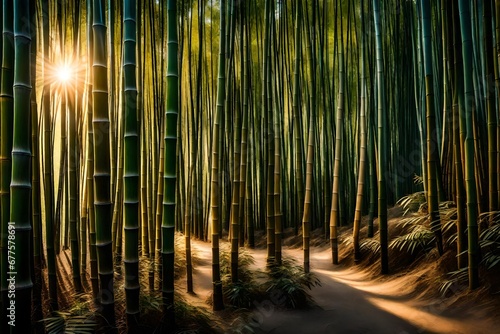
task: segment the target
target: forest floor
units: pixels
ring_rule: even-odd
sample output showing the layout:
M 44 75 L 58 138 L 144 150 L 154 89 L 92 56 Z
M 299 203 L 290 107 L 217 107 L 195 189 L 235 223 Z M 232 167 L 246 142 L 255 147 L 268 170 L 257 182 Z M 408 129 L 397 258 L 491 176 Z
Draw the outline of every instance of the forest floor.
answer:
M 489 285 L 469 293 L 466 288 L 456 288 L 452 294 L 444 297 L 439 293 L 439 283 L 450 269 L 446 268 L 454 261 L 454 254 L 446 254 L 437 260 L 437 254 L 431 253 L 409 266 L 395 269 L 390 275 L 379 275 L 379 260 L 353 266 L 350 248 L 340 252 L 340 266 L 331 265 L 331 251 L 320 230 L 315 232 L 311 242 L 311 270 L 321 281 L 321 287 L 313 287 L 310 293 L 316 305 L 307 309 L 292 310 L 281 308 L 271 296 L 268 300 L 255 302 L 256 309 L 249 311 L 248 323 L 242 323 L 242 317 L 234 318 L 229 311 L 214 312 L 224 333 L 235 333 L 239 330 L 243 333 L 385 333 L 403 334 L 418 333 L 497 333 L 500 326 L 500 291 L 494 292 Z M 193 241 L 193 251 L 199 259 L 193 277 L 195 294 L 188 297 L 190 302 L 209 309 L 207 302 L 212 292 L 211 268 L 211 244 L 206 242 Z M 288 230 L 284 240 L 283 257 L 296 259 L 296 262 L 302 264 L 303 254 L 301 247 L 302 237 L 294 235 L 293 230 Z M 264 242 L 250 252 L 255 261 L 251 269 L 262 270 L 266 265 L 266 250 Z M 395 209 L 390 213 L 393 221 L 400 218 L 401 210 Z M 348 239 L 352 229 L 344 229 L 341 239 Z
M 320 229 L 311 232 L 311 245 L 310 258 L 311 270 L 321 282 L 321 286 L 314 287 L 309 291 L 314 303 L 310 308 L 292 310 L 284 308 L 272 295 L 254 301 L 255 308 L 249 310 L 227 307 L 224 311 L 212 312 L 210 304 L 212 289 L 211 243 L 192 239 L 194 294 L 186 294 L 186 280 L 182 267 L 178 270 L 180 274 L 176 282 L 177 295 L 205 314 L 215 331 L 225 333 L 261 333 L 312 334 L 335 333 L 341 334 L 370 333 L 393 334 L 434 333 L 450 333 L 477 334 L 500 333 L 500 271 L 482 273 L 482 286 L 470 293 L 464 283 L 454 284 L 445 297 L 439 290 L 440 285 L 449 278 L 448 273 L 456 270 L 456 252 L 449 248 L 440 258 L 435 250 L 413 258 L 390 253 L 390 275 L 381 275 L 378 257 L 365 257 L 361 263 L 355 265 L 352 254 L 352 228 L 340 228 L 339 265 L 332 265 L 329 243 Z M 59 303 L 63 309 L 74 303 L 71 278 L 71 257 L 69 251 L 64 251 L 58 257 Z M 303 264 L 302 235 L 295 235 L 294 229 L 287 229 L 284 234 L 283 245 L 283 258 L 293 260 L 298 264 Z M 260 230 L 256 235 L 256 248 L 247 251 L 255 261 L 249 268 L 257 277 L 266 267 L 266 246 L 265 235 Z M 403 210 L 399 206 L 389 210 L 389 226 L 390 238 L 398 234 L 397 222 L 401 220 Z M 116 305 L 118 328 L 124 328 L 124 302 Z M 183 236 L 177 235 L 178 256 L 184 259 Z M 221 239 L 221 248 L 228 249 L 227 235 Z M 83 286 L 88 295 L 91 291 L 88 277 Z M 196 329 L 181 332 L 186 333 L 205 333 Z M 361 231 L 361 235 L 366 235 L 366 225 Z M 119 282 L 122 274 L 115 273 Z M 154 329 L 143 333 L 157 333 Z M 43 280 L 47 282 L 46 269 Z M 122 295 L 119 300 L 125 301 Z

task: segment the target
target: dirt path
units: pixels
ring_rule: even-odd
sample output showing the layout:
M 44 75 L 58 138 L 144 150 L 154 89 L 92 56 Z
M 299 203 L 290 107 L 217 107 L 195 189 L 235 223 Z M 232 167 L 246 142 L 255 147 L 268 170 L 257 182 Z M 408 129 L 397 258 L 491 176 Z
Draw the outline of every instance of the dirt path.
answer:
M 320 278 L 322 286 L 315 288 L 310 292 L 318 306 L 308 310 L 283 310 L 278 308 L 272 298 L 257 305 L 251 316 L 248 324 L 237 324 L 241 327 L 246 325 L 256 333 L 298 333 L 303 334 L 342 333 L 378 333 L 391 334 L 434 333 L 462 333 L 466 334 L 481 333 L 497 333 L 499 322 L 484 318 L 477 304 L 471 311 L 443 309 L 439 300 L 427 301 L 416 300 L 409 295 L 407 287 L 418 278 L 408 276 L 382 282 L 367 279 L 366 275 L 354 269 L 335 268 L 330 264 L 329 250 L 317 251 L 312 251 L 311 258 L 311 269 Z M 193 302 L 204 303 L 211 291 L 211 249 L 209 243 L 194 241 L 193 246 L 201 260 L 194 274 L 195 290 L 197 295 L 193 297 Z M 265 268 L 265 250 L 251 250 L 256 261 L 255 268 Z M 294 257 L 301 264 L 303 251 L 295 249 L 284 249 L 284 256 Z

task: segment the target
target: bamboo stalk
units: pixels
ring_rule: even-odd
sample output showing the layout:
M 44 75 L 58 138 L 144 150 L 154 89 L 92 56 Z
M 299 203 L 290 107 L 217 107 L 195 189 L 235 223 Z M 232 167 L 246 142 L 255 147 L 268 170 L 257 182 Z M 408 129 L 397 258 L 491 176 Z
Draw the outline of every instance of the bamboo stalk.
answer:
M 15 259 L 14 270 L 8 269 L 17 273 L 15 277 L 16 303 L 16 310 L 15 327 L 11 327 L 11 333 L 27 333 L 31 331 L 32 284 L 31 273 L 31 235 L 32 231 L 31 224 L 31 211 L 26 209 L 26 204 L 31 202 L 31 170 L 30 127 L 25 122 L 31 119 L 30 113 L 31 77 L 30 69 L 31 47 L 31 41 L 30 26 L 26 27 L 25 21 L 29 19 L 29 0 L 14 1 L 13 13 L 14 41 L 14 75 L 13 100 L 14 104 L 13 125 L 12 156 L 12 170 L 10 188 L 10 218 L 8 222 L 9 240 L 13 241 L 15 246 Z M 14 240 L 10 237 L 14 235 Z
M 94 200 L 96 235 L 96 245 L 100 286 L 99 292 L 102 309 L 102 314 L 109 326 L 114 327 L 115 322 L 114 307 L 114 289 L 113 285 L 114 277 L 112 246 L 112 231 L 111 227 L 112 213 L 110 186 L 110 169 L 109 126 L 107 72 L 107 55 L 105 45 L 106 36 L 105 13 L 105 5 L 103 0 L 93 0 L 93 107 L 94 153 Z

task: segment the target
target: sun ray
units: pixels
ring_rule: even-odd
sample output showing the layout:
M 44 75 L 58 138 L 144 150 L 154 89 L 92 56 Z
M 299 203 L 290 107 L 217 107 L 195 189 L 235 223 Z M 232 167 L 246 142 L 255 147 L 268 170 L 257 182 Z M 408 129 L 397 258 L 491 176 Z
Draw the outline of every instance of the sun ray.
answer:
M 69 66 L 65 65 L 61 66 L 57 69 L 57 75 L 58 79 L 62 82 L 66 82 L 69 80 L 70 80 L 73 75 L 73 71 Z

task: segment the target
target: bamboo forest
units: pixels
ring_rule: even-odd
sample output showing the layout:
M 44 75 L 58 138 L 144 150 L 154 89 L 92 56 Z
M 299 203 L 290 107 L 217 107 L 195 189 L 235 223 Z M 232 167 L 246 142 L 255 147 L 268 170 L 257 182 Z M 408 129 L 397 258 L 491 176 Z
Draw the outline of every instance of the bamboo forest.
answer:
M 500 0 L 2 0 L 0 10 L 0 293 L 1 333 L 278 333 L 297 334 L 348 333 L 498 333 L 500 323 Z

